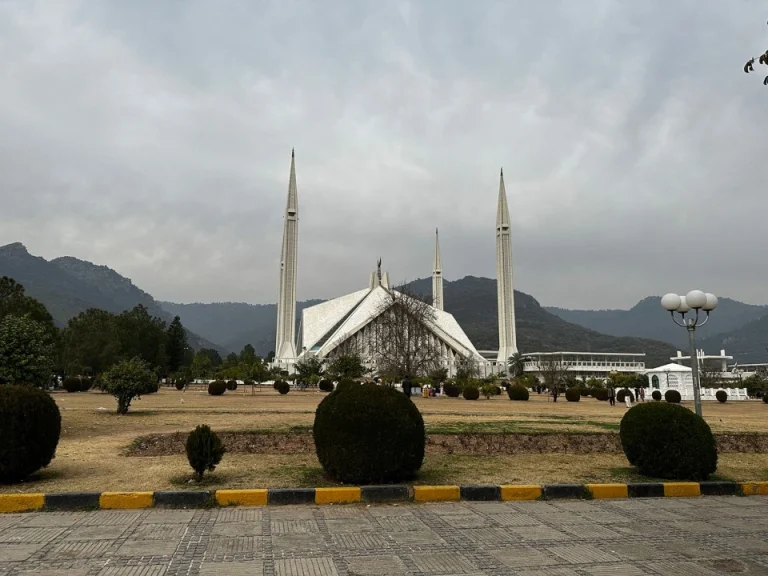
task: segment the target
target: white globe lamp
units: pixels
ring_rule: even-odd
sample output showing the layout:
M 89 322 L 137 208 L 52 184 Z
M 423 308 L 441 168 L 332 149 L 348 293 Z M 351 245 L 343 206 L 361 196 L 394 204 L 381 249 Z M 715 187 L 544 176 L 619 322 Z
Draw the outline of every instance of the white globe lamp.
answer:
M 691 290 L 685 297 L 685 301 L 689 308 L 697 310 L 703 308 L 706 304 L 706 295 L 703 291 L 699 290 Z
M 717 297 L 713 294 L 709 293 L 706 293 L 706 303 L 703 307 L 703 311 L 704 310 L 708 312 L 713 310 L 717 307 L 718 301 Z
M 687 313 L 690 309 L 689 305 L 688 305 L 686 300 L 686 296 L 680 296 L 680 304 L 677 309 L 676 311 L 682 314 L 683 314 Z
M 680 296 L 674 293 L 668 293 L 661 298 L 661 304 L 664 309 L 670 312 L 676 311 L 680 307 L 681 300 Z

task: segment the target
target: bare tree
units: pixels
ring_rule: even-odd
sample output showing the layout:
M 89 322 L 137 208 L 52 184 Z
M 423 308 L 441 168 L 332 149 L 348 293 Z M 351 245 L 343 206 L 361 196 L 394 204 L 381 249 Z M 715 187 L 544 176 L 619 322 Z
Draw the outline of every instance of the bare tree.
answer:
M 379 374 L 385 374 L 395 379 L 428 375 L 441 364 L 441 351 L 439 342 L 434 335 L 431 327 L 436 324 L 436 315 L 433 308 L 421 298 L 405 287 L 400 287 L 394 290 L 388 290 L 386 298 L 375 312 L 376 318 L 367 331 L 365 346 L 368 355 Z
M 465 383 L 477 377 L 480 371 L 476 360 L 469 356 L 457 355 L 455 361 L 455 376 L 457 381 L 461 383 Z
M 567 372 L 567 367 L 560 356 L 553 355 L 542 355 L 536 358 L 536 363 L 538 370 L 542 376 L 545 385 L 550 389 L 554 389 L 557 387 L 561 387 L 565 379 Z
M 745 73 L 754 72 L 754 65 L 756 60 L 760 63 L 758 64 L 768 65 L 768 50 L 766 52 L 754 57 L 750 58 L 745 64 L 743 68 Z M 768 76 L 766 76 L 763 81 L 763 85 L 768 85 Z
M 721 366 L 717 361 L 701 361 L 699 367 L 699 383 L 702 388 L 710 388 L 715 386 L 720 383 L 722 379 Z

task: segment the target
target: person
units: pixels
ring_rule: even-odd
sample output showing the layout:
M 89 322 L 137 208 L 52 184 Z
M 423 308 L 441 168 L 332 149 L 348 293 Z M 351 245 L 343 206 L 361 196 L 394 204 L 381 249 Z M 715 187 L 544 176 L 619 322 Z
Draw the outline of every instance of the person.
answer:
M 630 391 L 626 389 L 625 398 L 625 403 L 627 408 L 631 408 L 632 406 L 632 396 Z
M 615 406 L 615 398 L 616 394 L 615 393 L 615 389 L 613 385 L 609 385 L 609 400 L 610 406 Z
M 645 390 L 642 386 L 639 390 L 639 401 L 644 402 L 645 398 Z
M 557 400 L 558 393 L 558 389 L 556 385 L 552 390 L 553 402 L 556 402 Z

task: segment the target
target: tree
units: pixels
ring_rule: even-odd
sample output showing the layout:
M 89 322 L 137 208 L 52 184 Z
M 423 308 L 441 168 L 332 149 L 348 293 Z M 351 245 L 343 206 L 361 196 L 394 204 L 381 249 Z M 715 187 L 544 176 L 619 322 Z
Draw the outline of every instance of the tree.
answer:
M 179 316 L 175 316 L 168 328 L 166 334 L 166 348 L 168 367 L 169 372 L 173 373 L 178 372 L 183 365 L 188 345 L 187 335 Z
M 104 391 L 114 396 L 117 401 L 117 413 L 123 415 L 127 413 L 133 398 L 155 391 L 157 384 L 156 376 L 145 361 L 137 356 L 129 360 L 124 360 L 111 367 L 104 375 Z
M 540 355 L 536 361 L 538 369 L 543 379 L 545 386 L 552 390 L 562 387 L 567 371 L 567 367 L 560 357 L 553 355 Z
M 239 358 L 241 362 L 252 363 L 256 358 L 255 348 L 250 344 L 246 344 L 240 353 Z
M 515 352 L 508 360 L 507 365 L 510 377 L 515 378 L 522 375 L 524 371 L 524 364 L 527 359 L 519 352 Z
M 435 387 L 446 381 L 448 377 L 448 369 L 444 367 L 440 367 L 433 370 L 429 375 L 430 380 Z
M 210 359 L 211 367 L 217 368 L 224 363 L 218 351 L 214 349 L 205 348 L 201 348 L 196 354 L 201 354 L 206 356 Z
M 702 361 L 699 366 L 699 380 L 701 388 L 708 388 L 717 387 L 722 380 L 721 365 L 716 361 Z
M 131 310 L 119 314 L 116 320 L 121 342 L 121 357 L 125 359 L 139 357 L 160 374 L 163 375 L 167 373 L 168 363 L 166 348 L 167 343 L 166 334 L 166 323 L 161 319 L 150 315 L 146 307 L 140 304 Z
M 213 365 L 210 356 L 201 349 L 195 355 L 191 368 L 194 378 L 206 378 L 212 373 Z
M 750 58 L 745 64 L 743 68 L 745 73 L 753 72 L 754 70 L 753 66 L 756 59 L 761 64 L 768 65 L 768 50 L 758 56 Z M 768 85 L 768 76 L 766 76 L 763 81 L 763 85 Z
M 387 290 L 387 296 L 376 311 L 374 324 L 368 330 L 364 347 L 370 351 L 371 360 L 380 374 L 386 374 L 399 380 L 411 377 L 426 376 L 441 364 L 441 348 L 437 339 L 433 337 L 432 327 L 436 322 L 436 315 L 433 308 L 419 296 L 404 286 L 394 290 Z
M 297 381 L 301 383 L 307 383 L 313 385 L 319 382 L 320 378 L 324 373 L 324 362 L 322 359 L 312 356 L 313 357 L 308 357 L 295 364 L 295 368 L 297 373 Z
M 339 381 L 346 378 L 351 379 L 360 378 L 370 371 L 365 366 L 362 356 L 356 353 L 348 353 L 331 358 L 326 369 L 326 375 L 335 380 Z
M 31 384 L 38 387 L 44 387 L 50 382 L 54 365 L 55 349 L 51 336 L 43 325 L 27 316 L 20 316 L 8 315 L 0 321 L 0 384 Z
M 472 358 L 468 356 L 458 355 L 455 361 L 455 367 L 456 371 L 455 376 L 456 381 L 461 384 L 466 384 L 478 376 L 479 372 L 479 368 L 476 361 Z
M 84 373 L 86 367 L 90 367 L 93 373 L 101 374 L 120 359 L 122 346 L 120 336 L 115 316 L 103 310 L 97 309 L 89 309 L 70 319 L 67 326 L 62 335 L 62 350 L 63 362 L 66 373 L 72 375 L 80 375 Z

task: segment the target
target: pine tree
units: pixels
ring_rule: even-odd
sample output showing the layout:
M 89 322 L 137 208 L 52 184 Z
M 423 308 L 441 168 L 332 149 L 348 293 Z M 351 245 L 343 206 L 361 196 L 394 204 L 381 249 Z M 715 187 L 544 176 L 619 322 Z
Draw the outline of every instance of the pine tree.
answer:
M 173 373 L 177 372 L 183 364 L 187 347 L 187 337 L 186 332 L 180 320 L 180 316 L 176 316 L 170 325 L 167 331 L 167 340 L 166 351 L 169 371 Z

